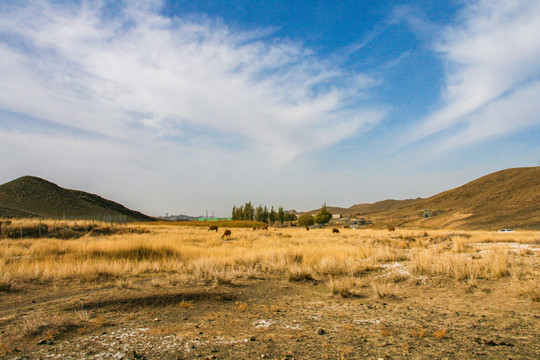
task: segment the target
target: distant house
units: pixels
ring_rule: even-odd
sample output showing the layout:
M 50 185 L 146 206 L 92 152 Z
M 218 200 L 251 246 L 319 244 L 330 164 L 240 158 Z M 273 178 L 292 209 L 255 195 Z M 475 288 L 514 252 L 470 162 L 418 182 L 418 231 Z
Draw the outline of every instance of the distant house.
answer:
M 426 210 L 423 210 L 423 216 L 424 218 L 428 218 L 433 216 L 433 211 L 428 209 L 424 209 Z
M 342 218 L 342 214 L 332 214 L 332 219 L 340 219 Z

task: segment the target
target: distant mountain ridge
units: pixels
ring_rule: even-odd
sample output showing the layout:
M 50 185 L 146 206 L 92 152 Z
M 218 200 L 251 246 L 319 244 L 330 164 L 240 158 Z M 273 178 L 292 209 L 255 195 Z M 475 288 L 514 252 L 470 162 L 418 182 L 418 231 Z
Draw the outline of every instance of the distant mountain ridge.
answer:
M 151 221 L 156 219 L 139 212 L 129 209 L 122 205 L 113 201 L 105 199 L 97 195 L 78 190 L 65 189 L 51 182 L 38 177 L 30 176 L 24 176 L 7 183 L 0 185 L 0 216 L 7 217 L 28 217 L 61 218 L 65 216 L 69 218 L 87 218 L 93 216 L 124 216 L 127 221 Z
M 373 203 L 367 203 L 357 204 L 347 208 L 327 206 L 328 211 L 334 214 L 341 214 L 346 216 L 363 215 L 384 211 L 401 208 L 422 200 L 420 197 L 416 199 L 409 199 L 399 200 L 389 199 L 380 201 Z M 314 214 L 321 210 L 320 209 L 312 210 L 305 213 Z

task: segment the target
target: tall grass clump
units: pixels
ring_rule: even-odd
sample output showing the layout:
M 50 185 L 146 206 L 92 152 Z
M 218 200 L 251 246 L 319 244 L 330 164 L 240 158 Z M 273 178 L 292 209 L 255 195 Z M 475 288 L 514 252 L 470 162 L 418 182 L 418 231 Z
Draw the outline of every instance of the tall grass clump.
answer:
M 503 250 L 492 251 L 480 258 L 473 258 L 467 254 L 459 253 L 442 253 L 429 249 L 418 251 L 414 254 L 410 264 L 411 271 L 417 274 L 426 275 L 443 275 L 458 280 L 462 280 L 473 277 L 479 277 L 489 279 L 497 279 L 509 275 L 509 260 L 508 253 Z

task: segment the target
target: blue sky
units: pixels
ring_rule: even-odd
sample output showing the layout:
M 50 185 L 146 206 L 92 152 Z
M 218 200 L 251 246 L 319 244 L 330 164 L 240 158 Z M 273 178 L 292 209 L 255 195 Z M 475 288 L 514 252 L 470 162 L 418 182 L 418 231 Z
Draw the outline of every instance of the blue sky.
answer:
M 97 193 L 152 215 L 175 214 L 202 215 L 207 209 L 220 216 L 229 216 L 231 207 L 248 201 L 306 211 L 324 204 L 343 207 L 390 198 L 426 197 L 463 184 L 488 173 L 510 167 L 540 166 L 540 2 L 527 0 L 429 1 L 158 1 L 58 1 L 32 0 L 0 2 L 0 154 L 3 160 L 0 183 L 28 174 L 43 177 L 64 186 Z

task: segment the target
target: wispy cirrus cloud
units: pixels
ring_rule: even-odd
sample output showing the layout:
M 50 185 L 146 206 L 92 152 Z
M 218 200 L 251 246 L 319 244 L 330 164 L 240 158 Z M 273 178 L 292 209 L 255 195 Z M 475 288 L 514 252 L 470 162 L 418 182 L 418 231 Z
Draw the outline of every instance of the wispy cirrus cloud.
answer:
M 473 143 L 492 137 L 510 133 L 527 127 L 540 125 L 537 100 L 540 79 L 540 2 L 532 0 L 503 1 L 479 0 L 466 5 L 461 11 L 457 21 L 442 32 L 442 37 L 436 44 L 434 48 L 441 57 L 445 65 L 446 84 L 442 94 L 440 107 L 429 116 L 415 129 L 411 138 L 418 140 L 450 129 L 452 133 L 441 145 L 442 149 Z M 454 128 L 461 125 L 461 129 Z
M 141 137 L 180 141 L 189 138 L 193 128 L 208 129 L 216 136 L 233 136 L 244 146 L 257 149 L 279 162 L 285 162 L 313 150 L 323 148 L 351 136 L 384 117 L 383 111 L 357 101 L 365 96 L 367 81 L 356 81 L 362 75 L 346 72 L 294 42 L 272 38 L 265 29 L 239 31 L 226 26 L 219 21 L 202 18 L 170 18 L 159 14 L 161 1 L 131 2 L 111 16 L 106 2 L 85 2 L 68 6 L 46 1 L 2 4 L 0 19 L 0 72 L 3 82 L 0 92 L 0 109 L 124 140 L 132 140 Z

